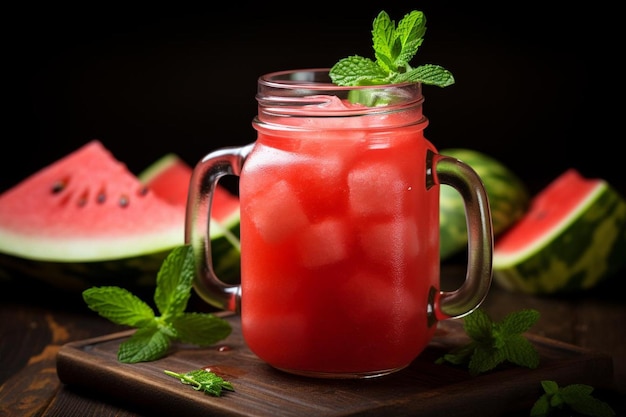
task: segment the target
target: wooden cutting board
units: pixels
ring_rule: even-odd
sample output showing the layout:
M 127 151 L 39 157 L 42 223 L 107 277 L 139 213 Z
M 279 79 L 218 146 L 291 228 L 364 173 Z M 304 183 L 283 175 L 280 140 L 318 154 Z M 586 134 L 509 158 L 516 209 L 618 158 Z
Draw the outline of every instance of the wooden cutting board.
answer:
M 367 380 L 321 380 L 291 375 L 273 369 L 257 358 L 246 346 L 241 336 L 239 316 L 226 314 L 225 318 L 232 324 L 233 332 L 227 339 L 209 348 L 199 348 L 186 345 L 175 345 L 172 354 L 157 361 L 133 364 L 118 363 L 116 356 L 120 343 L 129 337 L 133 330 L 66 344 L 60 350 L 57 357 L 57 371 L 60 381 L 71 386 L 79 386 L 101 397 L 129 404 L 152 415 L 209 416 L 330 416 L 437 416 L 453 414 L 457 416 L 498 416 L 515 412 L 527 415 L 533 403 L 543 392 L 540 384 L 541 380 L 554 380 L 561 386 L 573 383 L 583 383 L 598 387 L 612 380 L 613 364 L 610 356 L 531 334 L 526 335 L 541 355 L 540 366 L 534 370 L 505 364 L 491 372 L 471 377 L 466 368 L 434 364 L 435 360 L 450 349 L 467 343 L 468 339 L 459 320 L 441 322 L 435 337 L 427 349 L 408 368 L 391 375 Z M 205 367 L 209 368 L 233 384 L 235 392 L 225 391 L 221 397 L 214 397 L 195 390 L 162 372 L 166 370 L 182 373 Z

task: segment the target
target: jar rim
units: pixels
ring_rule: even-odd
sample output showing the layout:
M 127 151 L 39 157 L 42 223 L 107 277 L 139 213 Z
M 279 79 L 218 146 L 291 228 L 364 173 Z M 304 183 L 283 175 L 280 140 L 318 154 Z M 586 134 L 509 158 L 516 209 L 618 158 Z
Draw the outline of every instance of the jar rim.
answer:
M 285 70 L 272 72 L 262 75 L 258 79 L 259 88 L 264 87 L 281 89 L 291 89 L 325 90 L 341 91 L 362 90 L 376 90 L 392 88 L 400 88 L 417 85 L 421 87 L 421 83 L 408 82 L 393 84 L 364 85 L 356 86 L 341 86 L 333 83 L 329 75 L 331 68 L 302 68 L 304 69 Z
M 411 82 L 392 84 L 357 86 L 341 86 L 333 83 L 329 74 L 330 68 L 314 68 L 310 69 L 300 69 L 272 72 L 259 77 L 256 99 L 258 103 L 260 115 L 285 116 L 330 117 L 339 116 L 377 114 L 401 111 L 414 107 L 421 107 L 423 102 L 422 87 L 421 83 Z

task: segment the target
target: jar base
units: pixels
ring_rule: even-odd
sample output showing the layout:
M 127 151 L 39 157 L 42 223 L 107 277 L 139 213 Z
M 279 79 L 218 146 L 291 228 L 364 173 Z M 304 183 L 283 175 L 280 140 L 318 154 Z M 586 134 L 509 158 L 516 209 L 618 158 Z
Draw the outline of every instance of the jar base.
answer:
M 283 372 L 296 375 L 314 378 L 325 379 L 367 379 L 380 377 L 395 373 L 407 367 L 408 365 L 405 366 L 389 369 L 375 371 L 359 372 L 324 372 L 316 371 L 298 370 L 286 369 L 275 367 L 274 368 Z

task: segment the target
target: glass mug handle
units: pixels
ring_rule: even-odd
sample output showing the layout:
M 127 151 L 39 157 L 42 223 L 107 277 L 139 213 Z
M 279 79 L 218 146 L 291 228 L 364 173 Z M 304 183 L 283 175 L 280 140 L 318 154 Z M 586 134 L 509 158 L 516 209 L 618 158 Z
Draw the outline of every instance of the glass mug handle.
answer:
M 493 239 L 492 222 L 488 198 L 482 182 L 478 175 L 470 166 L 455 158 L 428 151 L 427 156 L 427 169 L 426 184 L 428 189 L 437 184 L 445 184 L 451 186 L 461 195 L 464 204 L 468 238 L 468 254 L 466 278 L 462 285 L 454 291 L 441 291 L 439 299 L 439 308 L 434 310 L 437 320 L 449 318 L 459 318 L 471 312 L 481 304 L 486 296 L 491 285 L 492 275 Z
M 468 262 L 465 282 L 457 290 L 450 292 L 441 292 L 439 300 L 439 309 L 435 309 L 437 320 L 460 317 L 470 312 L 481 304 L 486 296 L 491 284 L 493 240 L 491 218 L 487 196 L 479 177 L 469 166 L 456 159 L 428 151 L 426 185 L 429 188 L 437 184 L 448 184 L 459 192 L 464 200 L 468 230 Z M 217 150 L 205 156 L 194 169 L 190 183 L 185 230 L 185 241 L 192 246 L 195 261 L 196 273 L 194 280 L 194 287 L 198 295 L 209 304 L 223 310 L 240 312 L 241 285 L 226 284 L 217 277 L 213 269 L 212 263 L 210 233 L 210 210 L 213 192 L 220 178 L 226 175 L 240 175 L 242 167 L 253 146 L 250 144 L 243 147 L 232 147 Z
M 213 196 L 213 192 L 219 181 L 225 175 L 240 175 L 242 167 L 254 144 L 250 144 L 242 147 L 232 147 L 219 149 L 208 154 L 194 167 L 189 187 L 185 229 L 185 242 L 192 246 L 195 264 L 195 274 L 193 283 L 196 293 L 207 303 L 222 310 L 240 313 L 241 286 L 234 284 L 226 284 L 217 277 L 213 269 L 211 249 L 210 228 L 220 226 L 211 223 L 210 212 Z

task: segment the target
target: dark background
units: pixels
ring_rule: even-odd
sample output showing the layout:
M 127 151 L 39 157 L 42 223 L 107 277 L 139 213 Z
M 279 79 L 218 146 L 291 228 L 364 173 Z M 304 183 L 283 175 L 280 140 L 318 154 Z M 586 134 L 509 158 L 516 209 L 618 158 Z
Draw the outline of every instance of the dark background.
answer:
M 430 1 L 333 2 L 255 3 L 231 2 L 210 7 L 206 3 L 184 4 L 92 3 L 76 6 L 24 4 L 7 9 L 3 51 L 5 124 L 0 161 L 0 192 L 13 185 L 30 174 L 93 139 L 98 139 L 136 174 L 166 152 L 175 152 L 192 165 L 213 148 L 249 143 L 256 137 L 250 121 L 256 112 L 256 77 L 270 71 L 311 67 L 328 67 L 352 53 L 372 58 L 371 23 L 380 10 L 386 10 L 397 23 L 410 9 L 424 10 L 428 22 L 425 40 L 412 64 L 434 63 L 444 66 L 455 74 L 456 84 L 445 89 L 426 85 L 424 110 L 431 123 L 425 133 L 438 148 L 459 147 L 475 149 L 492 155 L 511 168 L 536 192 L 571 166 L 587 176 L 604 178 L 626 194 L 625 176 L 622 171 L 620 109 L 618 86 L 624 77 L 617 62 L 624 47 L 618 43 L 618 12 L 598 1 L 577 7 L 561 7 L 542 1 L 492 3 L 436 0 Z

